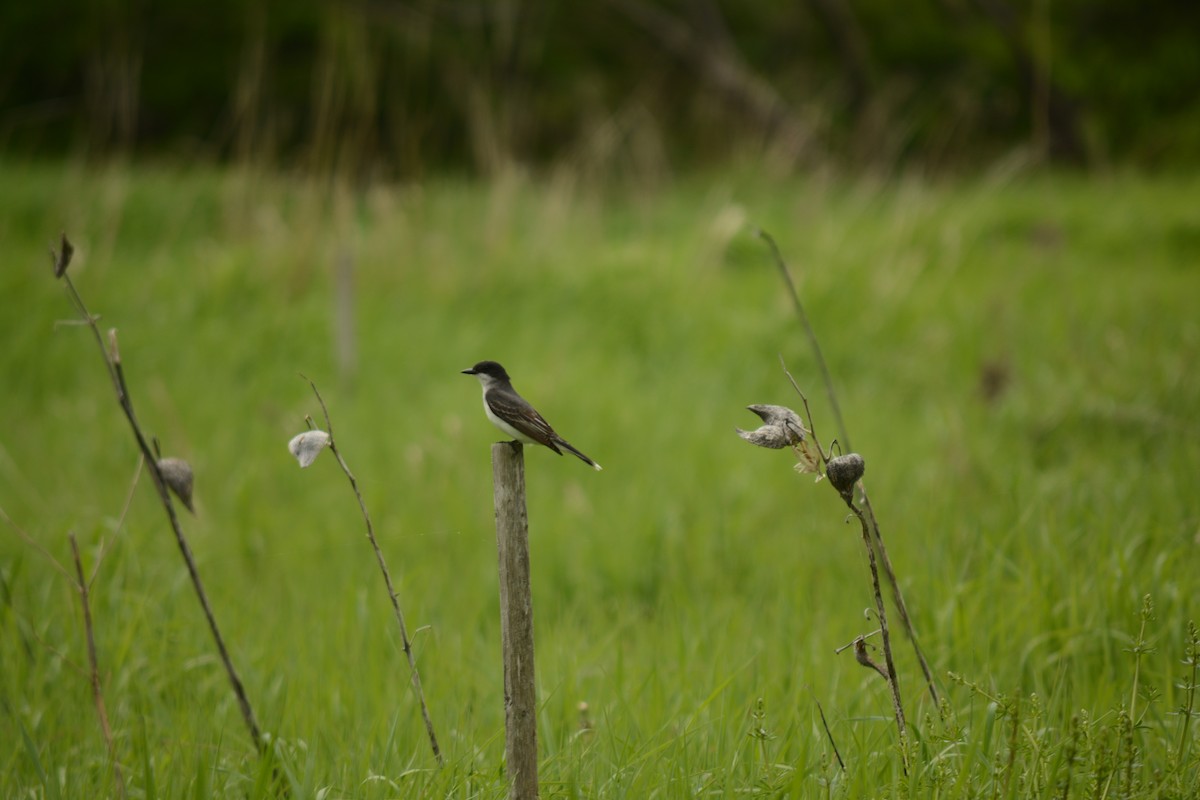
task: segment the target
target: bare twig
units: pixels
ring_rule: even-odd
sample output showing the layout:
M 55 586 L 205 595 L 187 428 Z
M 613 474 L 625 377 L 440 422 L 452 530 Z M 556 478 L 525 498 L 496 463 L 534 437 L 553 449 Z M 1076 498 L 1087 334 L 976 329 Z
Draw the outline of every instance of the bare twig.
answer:
M 819 701 L 814 694 L 813 699 L 818 709 L 822 724 L 829 740 L 837 761 L 844 773 L 846 768 L 833 736 L 822 707 Z M 811 687 L 810 694 L 812 694 Z
M 839 439 L 848 450 L 852 450 L 848 433 L 841 411 L 828 367 L 821 350 L 819 342 L 811 325 L 787 266 L 773 237 L 764 230 L 755 228 L 755 234 L 767 243 L 781 276 L 787 287 L 797 316 L 806 334 L 818 365 L 834 417 Z
M 880 625 L 882 644 L 886 667 L 886 675 L 891 693 L 898 728 L 902 744 L 906 736 L 906 725 L 896 671 L 893 659 L 886 613 L 881 591 L 878 570 L 876 564 L 875 552 L 871 545 L 869 528 L 863 513 L 849 500 L 845 500 L 848 506 L 860 522 L 864 545 L 867 550 L 877 612 Z M 855 647 L 857 656 L 859 647 Z
M 385 560 L 374 534 L 374 528 L 356 479 L 341 454 L 334 436 L 332 423 L 326 404 L 314 382 L 306 376 L 302 376 L 310 385 L 322 409 L 329 438 L 329 447 L 347 478 L 357 499 L 366 527 L 366 533 L 377 559 L 394 612 L 401 636 L 403 649 L 410 667 L 411 682 L 418 701 L 433 754 L 440 767 L 444 763 L 423 691 L 419 673 L 398 598 Z
M 96 318 L 89 312 L 66 270 L 70 259 L 71 247 L 64 234 L 61 253 L 51 255 L 56 267 L 55 272 L 65 283 L 70 298 L 80 316 L 88 325 L 100 350 L 120 406 L 126 417 L 143 458 L 148 467 L 161 503 L 167 516 L 205 617 L 239 705 L 243 719 L 257 751 L 262 755 L 265 751 L 265 744 L 240 678 L 234 667 L 214 616 L 189 545 L 182 529 L 166 484 L 157 464 L 157 459 L 137 420 L 129 394 L 120 357 L 116 329 L 110 329 L 107 348 L 96 322 Z
M 911 621 L 907 607 L 883 540 L 864 482 L 860 480 L 858 486 L 864 508 L 884 570 L 892 594 L 892 598 L 902 624 L 911 642 L 926 682 L 927 688 L 934 703 L 940 707 L 940 698 L 931 669 L 920 646 L 915 629 Z
M 877 629 L 869 633 L 858 636 L 852 641 L 835 649 L 835 654 L 839 654 L 850 648 L 855 648 L 859 645 L 859 641 L 863 642 L 871 637 L 880 633 L 882 629 Z M 869 617 L 869 609 L 868 611 L 868 619 Z
M 125 793 L 123 773 L 120 766 L 107 713 L 101 684 L 89 598 L 89 583 L 85 578 L 75 534 L 69 532 L 69 537 L 77 579 L 75 584 L 80 596 L 85 629 L 89 664 L 90 680 L 93 698 L 102 731 L 112 764 L 117 797 L 123 797 Z
M 773 237 L 763 229 L 755 229 L 755 234 L 766 242 L 782 279 L 786 286 L 796 314 L 812 348 L 831 407 L 840 441 L 849 452 L 853 450 L 847 428 L 841 412 L 832 378 L 815 333 L 810 323 L 787 265 Z M 872 535 L 873 546 L 877 549 L 898 615 L 912 645 L 925 679 L 928 691 L 935 704 L 940 707 L 940 698 L 932 672 L 922 650 L 891 561 L 887 554 L 879 526 L 864 483 L 860 479 L 858 486 Z M 804 396 L 789 372 L 788 378 L 800 396 Z

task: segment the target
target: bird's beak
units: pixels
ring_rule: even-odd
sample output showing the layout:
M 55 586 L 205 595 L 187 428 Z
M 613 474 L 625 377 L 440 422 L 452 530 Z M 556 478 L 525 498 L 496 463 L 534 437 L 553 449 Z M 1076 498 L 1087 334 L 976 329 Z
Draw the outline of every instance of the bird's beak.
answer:
M 473 375 L 477 374 L 475 370 L 473 368 L 469 368 L 461 371 L 461 374 Z

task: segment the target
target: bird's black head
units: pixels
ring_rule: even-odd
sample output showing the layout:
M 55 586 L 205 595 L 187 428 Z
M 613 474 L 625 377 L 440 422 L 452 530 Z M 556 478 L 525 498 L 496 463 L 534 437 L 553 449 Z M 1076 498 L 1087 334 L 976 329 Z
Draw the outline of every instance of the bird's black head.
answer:
M 497 362 L 488 360 L 479 362 L 469 369 L 461 371 L 463 374 L 474 375 L 481 374 L 486 375 L 499 380 L 509 381 L 510 379 L 504 367 Z

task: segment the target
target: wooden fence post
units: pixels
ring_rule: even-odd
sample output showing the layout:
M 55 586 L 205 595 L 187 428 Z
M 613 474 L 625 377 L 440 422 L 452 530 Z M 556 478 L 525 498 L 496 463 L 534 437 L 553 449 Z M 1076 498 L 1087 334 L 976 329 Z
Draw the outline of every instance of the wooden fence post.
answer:
M 534 800 L 538 797 L 536 715 L 533 621 L 523 454 L 523 446 L 517 442 L 499 442 L 492 445 L 495 514 L 497 535 L 502 646 L 504 669 L 506 760 L 510 789 L 509 800 Z

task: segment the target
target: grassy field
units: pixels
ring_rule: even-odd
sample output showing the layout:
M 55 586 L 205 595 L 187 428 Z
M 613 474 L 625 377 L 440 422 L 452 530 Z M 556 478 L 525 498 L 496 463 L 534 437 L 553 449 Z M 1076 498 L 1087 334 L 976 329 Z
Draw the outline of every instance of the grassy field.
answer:
M 78 593 L 47 555 L 70 571 L 69 530 L 78 536 L 90 572 L 97 651 L 120 765 L 129 797 L 269 797 L 273 769 L 299 798 L 503 797 L 503 700 L 489 446 L 495 439 L 466 366 L 496 358 L 563 435 L 604 465 L 603 473 L 540 449 L 527 458 L 543 797 L 1191 797 L 1200 778 L 1193 668 L 1184 663 L 1200 587 L 1200 177 L 986 175 L 949 183 L 828 178 L 772 179 L 732 171 L 625 189 L 588 189 L 565 177 L 534 180 L 515 174 L 484 184 L 448 179 L 352 194 L 274 175 L 0 163 L 0 378 L 0 550 L 0 793 L 7 797 L 99 797 L 115 793 L 113 773 L 92 702 Z M 911 731 L 906 775 L 885 681 L 835 649 L 875 627 L 865 550 L 835 491 L 793 471 L 791 454 L 748 447 L 733 431 L 757 423 L 747 403 L 799 404 L 778 364 L 781 354 L 812 400 L 818 433 L 828 441 L 834 426 L 818 370 L 755 225 L 773 232 L 790 263 L 827 360 L 905 596 L 947 702 L 932 706 L 911 649 L 893 620 L 897 666 Z M 140 423 L 196 470 L 196 516 L 183 519 L 217 618 L 275 758 L 256 757 L 154 490 L 144 474 L 122 514 L 139 459 L 94 342 L 51 273 L 45 250 L 64 228 L 79 249 L 70 274 L 103 328 L 116 327 Z M 340 447 L 359 481 L 395 579 L 447 764 L 439 770 L 429 751 L 391 611 L 352 493 L 332 458 L 301 472 L 285 445 L 320 410 L 300 372 L 315 380 L 329 405 Z M 340 357 L 335 263 L 353 264 L 353 359 Z M 839 769 L 816 709 L 819 700 L 846 768 Z

